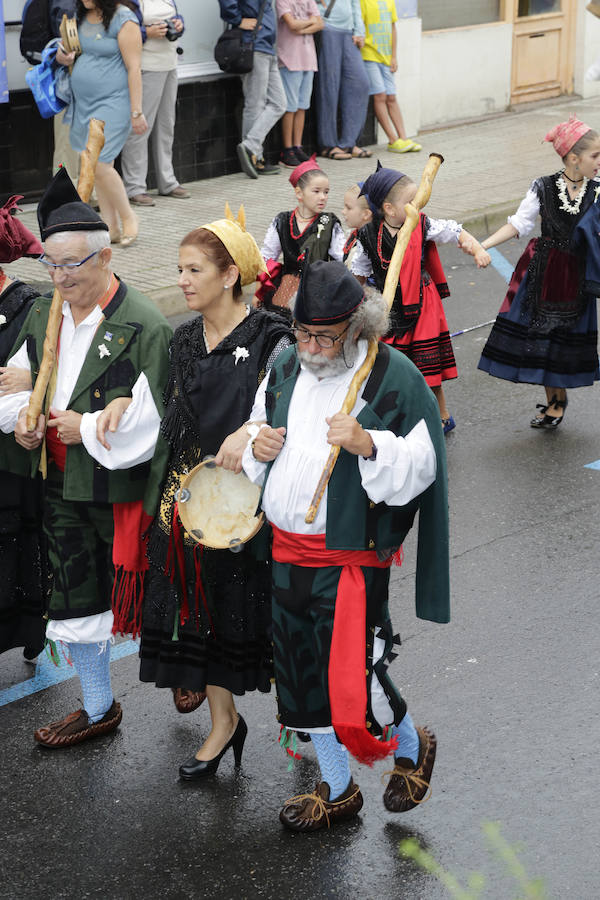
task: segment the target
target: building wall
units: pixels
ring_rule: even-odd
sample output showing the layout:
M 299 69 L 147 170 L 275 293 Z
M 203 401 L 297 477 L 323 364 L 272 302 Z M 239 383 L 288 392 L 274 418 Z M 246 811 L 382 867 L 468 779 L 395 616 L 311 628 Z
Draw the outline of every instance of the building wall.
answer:
M 511 24 L 492 24 L 444 31 L 424 32 L 421 45 L 421 105 L 420 128 L 446 122 L 471 118 L 505 110 L 510 102 L 512 28 Z
M 600 95 L 600 81 L 590 81 L 585 79 L 585 74 L 592 63 L 600 57 L 600 20 L 585 10 L 585 0 L 581 0 L 578 10 L 578 16 L 576 32 L 576 47 L 574 71 L 574 92 L 580 94 L 585 98 Z

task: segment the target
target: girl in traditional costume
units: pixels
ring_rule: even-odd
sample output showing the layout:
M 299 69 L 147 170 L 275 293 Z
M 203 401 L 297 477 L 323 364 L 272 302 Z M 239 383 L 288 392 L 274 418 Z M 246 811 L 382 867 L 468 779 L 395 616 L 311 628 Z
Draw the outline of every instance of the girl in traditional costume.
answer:
M 373 214 L 369 206 L 367 198 L 362 193 L 363 181 L 351 186 L 344 195 L 344 203 L 342 211 L 342 215 L 346 224 L 351 230 L 346 239 L 343 250 L 343 261 L 350 267 L 360 228 L 371 222 Z
M 391 311 L 391 327 L 383 340 L 405 353 L 422 373 L 438 400 L 444 434 L 455 428 L 455 422 L 447 407 L 442 382 L 458 376 L 446 318 L 441 299 L 450 295 L 435 243 L 456 243 L 461 249 L 474 257 L 478 267 L 488 266 L 490 258 L 477 241 L 454 220 L 433 219 L 421 213 L 419 224 L 412 234 L 403 261 L 397 291 Z M 350 270 L 361 280 L 372 276 L 378 290 L 382 292 L 398 233 L 406 218 L 404 207 L 414 198 L 418 187 L 408 176 L 398 171 L 382 168 L 379 163 L 377 170 L 365 182 L 361 192 L 368 197 L 371 208 L 378 210 L 372 221 L 360 229 Z
M 243 219 L 227 218 L 194 230 L 182 240 L 179 257 L 180 285 L 190 309 L 200 314 L 176 329 L 171 346 L 170 376 L 165 396 L 166 411 L 156 452 L 165 456 L 164 479 L 158 511 L 149 535 L 150 569 L 146 577 L 141 648 L 141 680 L 174 689 L 176 705 L 181 712 L 193 711 L 207 695 L 213 727 L 201 749 L 180 767 L 180 777 L 191 781 L 215 773 L 225 751 L 232 747 L 239 766 L 247 728 L 232 699 L 251 690 L 269 691 L 272 677 L 270 560 L 266 532 L 262 531 L 238 553 L 201 547 L 184 534 L 176 513 L 176 493 L 184 476 L 208 455 L 216 455 L 216 462 L 241 471 L 241 455 L 250 435 L 243 424 L 249 417 L 256 388 L 281 350 L 293 343 L 286 321 L 266 310 L 248 310 L 242 296 L 242 286 L 253 283 L 265 265 L 253 237 L 244 228 Z
M 530 241 L 516 266 L 506 295 L 479 362 L 479 369 L 509 381 L 544 385 L 547 402 L 536 407 L 541 411 L 529 422 L 532 428 L 554 429 L 561 423 L 567 404 L 567 389 L 590 385 L 598 378 L 596 294 L 586 288 L 586 258 L 600 258 L 597 233 L 590 242 L 573 242 L 574 235 L 584 224 L 587 215 L 593 213 L 600 186 L 594 180 L 600 168 L 600 137 L 589 126 L 573 117 L 556 126 L 546 136 L 562 160 L 564 168 L 555 174 L 536 178 L 514 216 L 510 216 L 507 223 L 482 243 L 488 249 L 512 238 L 529 234 L 534 228 L 537 216 L 541 215 L 541 236 Z
M 317 260 L 342 260 L 345 240 L 343 229 L 337 217 L 332 213 L 325 211 L 329 193 L 329 180 L 316 161 L 314 154 L 309 160 L 298 165 L 290 175 L 289 179 L 297 199 L 297 206 L 292 210 L 279 213 L 268 227 L 261 250 L 269 272 L 259 277 L 262 286 L 257 295 L 256 304 L 288 310 L 289 302 L 295 295 L 298 287 L 301 264 L 304 259 L 311 263 Z M 277 262 L 283 254 L 283 263 Z
M 0 652 L 16 647 L 23 647 L 24 659 L 33 662 L 44 645 L 46 625 L 43 616 L 46 609 L 50 584 L 44 537 L 41 528 L 41 501 L 38 481 L 29 479 L 29 460 L 27 454 L 15 447 L 14 436 L 0 433 L 0 558 L 2 562 L 2 579 L 0 585 Z M 37 292 L 20 281 L 7 275 L 0 266 L 0 392 L 4 394 L 32 388 L 29 370 L 4 367 Z M 9 264 L 24 256 L 36 258 L 44 252 L 41 244 L 13 213 L 21 197 L 14 196 L 0 210 L 0 264 Z M 10 472 L 6 470 L 8 465 L 5 452 L 10 443 L 12 467 Z M 13 470 L 17 461 L 22 461 L 19 475 Z

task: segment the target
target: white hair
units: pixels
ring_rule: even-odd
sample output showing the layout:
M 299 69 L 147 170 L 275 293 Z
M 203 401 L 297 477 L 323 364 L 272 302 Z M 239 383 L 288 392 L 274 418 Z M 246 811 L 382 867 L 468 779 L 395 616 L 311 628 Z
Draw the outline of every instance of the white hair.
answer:
M 365 286 L 365 300 L 350 317 L 350 327 L 346 341 L 351 342 L 355 336 L 368 340 L 374 338 L 378 339 L 389 330 L 389 312 L 387 303 L 381 294 L 373 287 Z
M 74 236 L 81 236 L 85 237 L 88 247 L 90 253 L 98 252 L 110 246 L 110 236 L 108 230 L 102 230 L 97 229 L 86 231 L 65 231 L 55 232 L 46 239 L 45 244 L 50 240 L 58 244 L 65 244 Z M 97 264 L 100 264 L 98 259 Z

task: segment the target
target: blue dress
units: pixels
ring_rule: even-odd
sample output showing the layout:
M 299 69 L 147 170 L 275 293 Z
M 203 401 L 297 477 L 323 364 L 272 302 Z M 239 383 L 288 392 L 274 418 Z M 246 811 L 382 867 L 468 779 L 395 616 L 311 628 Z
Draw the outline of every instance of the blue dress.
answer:
M 89 122 L 92 117 L 105 121 L 105 144 L 99 158 L 101 162 L 111 163 L 120 152 L 131 130 L 131 112 L 127 73 L 119 48 L 117 37 L 125 22 L 132 21 L 138 26 L 138 20 L 132 11 L 119 5 L 106 32 L 102 23 L 92 24 L 84 19 L 77 27 L 82 53 L 74 64 L 71 79 L 73 98 L 72 108 L 73 114 L 70 133 L 71 146 L 78 152 L 83 152 L 87 143 Z

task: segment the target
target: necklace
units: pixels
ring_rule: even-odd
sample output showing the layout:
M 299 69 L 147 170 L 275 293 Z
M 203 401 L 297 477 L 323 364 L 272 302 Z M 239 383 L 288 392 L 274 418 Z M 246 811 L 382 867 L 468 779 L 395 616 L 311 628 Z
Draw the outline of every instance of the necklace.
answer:
M 215 330 L 216 335 L 218 339 L 214 346 L 216 347 L 238 327 L 245 319 L 249 315 L 250 309 L 249 307 L 245 307 L 244 317 L 240 321 L 235 323 L 231 329 L 221 338 Z M 207 353 L 210 353 L 212 348 L 210 347 L 207 335 L 204 316 L 202 318 L 202 334 Z
M 571 183 L 576 184 L 582 183 L 584 179 L 583 177 L 579 179 L 575 179 L 569 178 L 571 177 L 567 175 L 565 170 L 563 170 L 562 175 L 570 181 Z
M 377 242 L 377 252 L 383 269 L 387 269 L 391 260 L 391 255 L 390 258 L 385 258 L 383 252 L 382 243 L 384 223 L 384 220 L 382 220 L 379 227 L 378 231 Z
M 290 230 L 290 234 L 293 239 L 297 239 L 303 235 L 306 230 L 310 227 L 316 219 L 318 214 L 316 214 L 308 220 L 299 215 L 298 209 L 295 209 L 290 217 L 290 221 L 289 226 Z M 302 229 L 298 222 L 298 218 L 302 219 L 306 223 Z M 294 234 L 294 223 L 296 227 L 298 234 Z
M 586 192 L 587 184 L 589 180 L 586 176 L 583 179 L 582 186 L 574 202 L 570 203 L 567 191 L 567 184 L 560 173 L 556 181 L 559 198 L 561 202 L 560 209 L 572 215 L 578 215 L 583 198 Z

